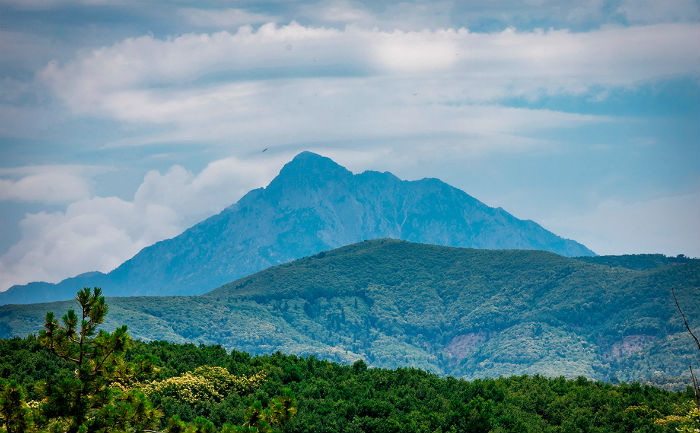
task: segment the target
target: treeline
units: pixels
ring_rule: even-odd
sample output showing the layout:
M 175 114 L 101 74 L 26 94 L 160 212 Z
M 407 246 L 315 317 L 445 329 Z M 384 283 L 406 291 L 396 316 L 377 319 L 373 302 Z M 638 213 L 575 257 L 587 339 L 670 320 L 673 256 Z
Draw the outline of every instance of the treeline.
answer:
M 421 370 L 401 368 L 393 370 L 369 368 L 361 361 L 348 365 L 278 353 L 253 357 L 243 352 L 227 352 L 220 346 L 181 345 L 158 341 L 145 343 L 134 341 L 125 355 L 125 360 L 134 362 L 145 357 L 153 359 L 156 367 L 149 377 L 138 378 L 155 408 L 163 413 L 156 428 L 166 430 L 173 417 L 193 425 L 205 418 L 218 430 L 225 424 L 243 426 L 256 403 L 265 409 L 286 393 L 294 395 L 296 412 L 280 430 L 287 432 L 633 432 L 672 432 L 683 425 L 693 397 L 691 392 L 671 392 L 653 387 L 630 384 L 611 385 L 580 378 L 576 380 L 526 376 L 468 381 L 438 376 Z M 7 383 L 14 381 L 26 390 L 26 400 L 31 404 L 41 397 L 34 384 L 49 380 L 56 382 L 72 377 L 71 365 L 42 347 L 35 336 L 0 341 L 0 376 Z

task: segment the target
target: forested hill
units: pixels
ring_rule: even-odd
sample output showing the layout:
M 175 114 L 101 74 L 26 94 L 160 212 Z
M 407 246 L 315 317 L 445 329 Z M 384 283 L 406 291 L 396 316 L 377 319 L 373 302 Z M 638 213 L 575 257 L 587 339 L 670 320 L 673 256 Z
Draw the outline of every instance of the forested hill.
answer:
M 163 416 L 156 431 L 182 431 L 168 428 L 169 419 L 175 415 L 190 423 L 203 416 L 215 425 L 196 432 L 231 433 L 231 429 L 221 428 L 225 423 L 241 426 L 257 401 L 269 402 L 287 390 L 292 392 L 296 413 L 280 431 L 288 433 L 324 432 L 329 433 L 365 432 L 370 433 L 571 433 L 578 432 L 601 433 L 674 433 L 689 420 L 686 416 L 693 397 L 693 392 L 670 392 L 655 387 L 630 384 L 611 385 L 579 378 L 575 380 L 525 376 L 469 381 L 439 376 L 415 369 L 368 369 L 364 362 L 358 361 L 352 365 L 342 365 L 314 358 L 280 354 L 252 357 L 246 353 L 235 351 L 228 353 L 219 346 L 177 345 L 158 341 L 133 344 L 126 357 L 132 361 L 143 355 L 154 357 L 159 369 L 153 374 L 141 378 L 150 399 Z M 27 400 L 37 402 L 42 397 L 35 383 L 42 380 L 65 381 L 74 377 L 74 365 L 58 359 L 40 347 L 35 338 L 0 340 L 0 385 L 3 378 L 15 380 L 27 390 Z M 244 389 L 230 389 L 229 383 L 244 377 L 264 378 Z
M 532 221 L 519 219 L 500 208 L 492 208 L 464 192 L 437 179 L 404 181 L 389 173 L 369 171 L 356 175 L 327 158 L 304 151 L 283 167 L 279 174 L 267 187 L 250 191 L 234 205 L 192 227 L 176 237 L 149 246 L 108 274 L 86 273 L 57 284 L 39 282 L 11 288 L 0 295 L 0 304 L 45 302 L 72 298 L 76 286 L 101 286 L 107 296 L 164 295 L 185 295 L 200 294 L 226 283 L 271 266 L 367 239 L 390 238 L 450 246 L 497 249 L 533 249 L 550 251 L 567 256 L 593 255 L 592 251 L 577 242 L 559 237 Z
M 698 265 L 698 259 L 689 258 L 683 255 L 673 256 L 666 256 L 662 254 L 634 254 L 630 255 L 618 255 L 596 256 L 590 256 L 576 257 L 577 259 L 591 263 L 601 264 L 613 267 L 619 267 L 641 271 L 650 270 L 676 265 L 685 264 L 693 264 Z
M 674 287 L 689 317 L 698 317 L 700 291 L 699 260 L 643 272 L 580 261 L 541 251 L 462 249 L 389 240 L 366 241 L 271 268 L 226 285 L 200 297 L 134 297 L 109 299 L 108 327 L 126 323 L 133 337 L 146 340 L 163 339 L 178 342 L 215 343 L 253 353 L 285 352 L 347 362 L 362 358 L 375 367 L 415 366 L 464 378 L 535 373 L 612 380 L 647 379 L 661 381 L 684 375 L 693 356 L 690 338 L 685 332 L 669 290 Z M 3 336 L 26 335 L 42 328 L 45 311 L 65 311 L 73 302 L 45 304 L 0 306 L 0 331 Z

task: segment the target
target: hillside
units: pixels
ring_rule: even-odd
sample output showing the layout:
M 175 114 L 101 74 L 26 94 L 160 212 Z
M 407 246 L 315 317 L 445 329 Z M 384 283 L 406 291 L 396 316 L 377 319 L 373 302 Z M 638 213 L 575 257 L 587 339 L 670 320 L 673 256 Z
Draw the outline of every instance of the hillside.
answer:
M 674 257 L 661 254 L 632 254 L 628 255 L 589 256 L 575 257 L 579 260 L 585 261 L 589 263 L 593 263 L 600 264 L 612 267 L 619 267 L 642 271 L 651 270 L 674 265 L 684 264 L 697 263 L 696 259 L 689 258 L 683 255 L 679 255 Z
M 173 238 L 149 246 L 108 274 L 94 272 L 84 274 L 57 284 L 37 283 L 13 287 L 0 295 L 0 304 L 45 302 L 72 298 L 76 286 L 101 286 L 106 294 L 112 296 L 200 294 L 226 283 L 274 265 L 368 239 L 391 238 L 448 246 L 494 249 L 530 249 L 551 251 L 564 256 L 594 255 L 592 251 L 580 244 L 557 236 L 533 222 L 518 219 L 502 209 L 489 207 L 462 191 L 435 179 L 403 181 L 391 174 L 369 171 L 355 175 L 329 159 L 309 152 L 296 155 L 267 187 L 251 191 L 235 204 Z
M 230 429 L 221 428 L 225 423 L 241 426 L 255 401 L 267 402 L 289 389 L 295 397 L 297 412 L 281 431 L 289 433 L 325 432 L 410 433 L 440 432 L 501 433 L 559 433 L 566 432 L 615 433 L 619 432 L 676 433 L 693 398 L 692 392 L 671 392 L 654 387 L 631 384 L 613 385 L 579 378 L 575 380 L 522 376 L 470 381 L 438 376 L 421 370 L 404 368 L 393 370 L 369 368 L 361 361 L 348 366 L 312 358 L 280 354 L 252 357 L 247 353 L 236 351 L 228 353 L 219 346 L 179 345 L 157 341 L 133 344 L 126 357 L 133 360 L 142 355 L 153 356 L 160 367 L 154 374 L 146 376 L 143 383 L 172 384 L 153 392 L 154 387 L 147 386 L 145 390 L 154 404 L 164 415 L 157 430 L 164 431 L 171 416 L 176 415 L 189 423 L 202 416 L 215 424 L 205 432 L 231 433 Z M 29 399 L 36 400 L 40 397 L 34 384 L 41 380 L 60 380 L 75 375 L 71 365 L 42 350 L 34 338 L 0 340 L 0 384 L 4 377 L 24 385 Z M 264 373 L 265 382 L 245 390 L 230 391 L 222 378 L 248 377 Z M 189 397 L 196 391 L 198 400 L 193 403 Z M 206 371 L 219 373 L 213 377 Z
M 694 354 L 670 295 L 670 288 L 674 286 L 689 317 L 698 317 L 700 289 L 699 260 L 644 272 L 595 264 L 540 251 L 460 249 L 390 240 L 375 240 L 355 244 L 261 271 L 198 297 L 137 297 L 109 299 L 108 328 L 125 322 L 136 339 L 217 344 L 254 353 L 269 353 L 277 350 L 300 355 L 313 354 L 326 359 L 349 362 L 362 358 L 371 365 L 383 367 L 413 366 L 466 378 L 520 374 L 580 376 L 608 380 L 663 380 L 683 376 Z M 73 302 L 0 306 L 0 336 L 26 335 L 42 328 L 45 311 L 65 311 Z

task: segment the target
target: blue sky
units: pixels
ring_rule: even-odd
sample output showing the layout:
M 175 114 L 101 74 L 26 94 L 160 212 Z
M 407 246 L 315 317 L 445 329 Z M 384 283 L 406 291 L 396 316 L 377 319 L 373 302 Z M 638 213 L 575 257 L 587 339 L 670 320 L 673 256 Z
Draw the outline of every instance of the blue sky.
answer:
M 302 150 L 318 151 L 356 172 L 372 169 L 392 172 L 404 179 L 438 177 L 492 206 L 501 206 L 519 218 L 532 219 L 560 235 L 582 242 L 599 254 L 646 253 L 700 255 L 700 6 L 697 0 L 486 1 L 478 2 L 233 1 L 187 2 L 72 0 L 0 0 L 0 289 L 35 280 L 56 281 L 89 270 L 108 271 L 149 244 L 174 235 L 237 200 L 249 189 L 267 184 L 286 161 Z

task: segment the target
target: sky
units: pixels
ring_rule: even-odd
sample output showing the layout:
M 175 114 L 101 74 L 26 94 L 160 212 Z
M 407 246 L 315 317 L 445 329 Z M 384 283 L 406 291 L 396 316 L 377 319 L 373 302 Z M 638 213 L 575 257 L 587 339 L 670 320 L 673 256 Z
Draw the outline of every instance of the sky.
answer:
M 0 0 L 0 290 L 32 281 L 57 281 L 89 270 L 109 271 L 149 244 L 171 237 L 238 200 L 247 190 L 266 185 L 294 155 L 306 149 L 325 155 L 356 173 L 368 170 L 390 171 L 404 179 L 439 178 L 492 206 L 500 206 L 520 219 L 532 219 L 558 235 L 581 242 L 599 254 L 658 253 L 700 257 L 700 7 L 698 0 L 472 1 L 212 1 Z

